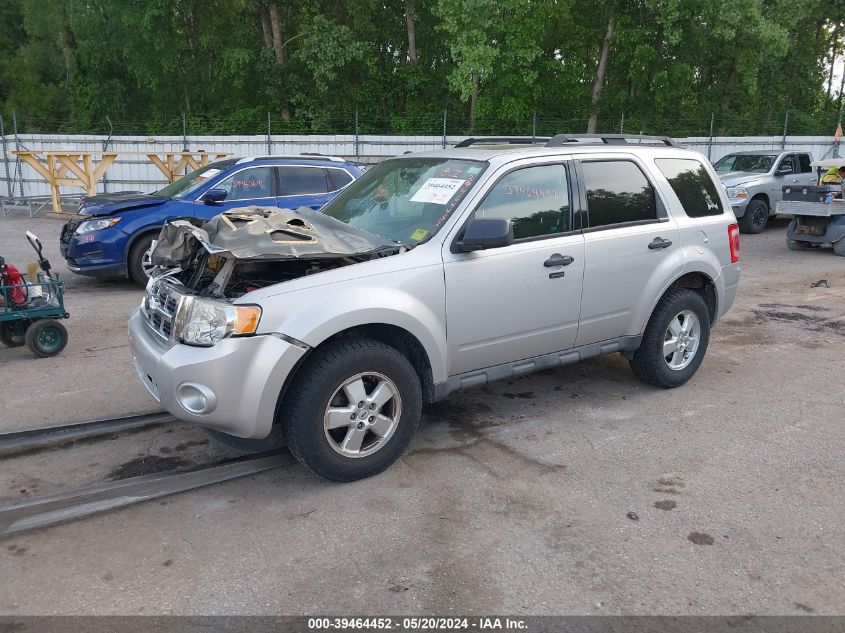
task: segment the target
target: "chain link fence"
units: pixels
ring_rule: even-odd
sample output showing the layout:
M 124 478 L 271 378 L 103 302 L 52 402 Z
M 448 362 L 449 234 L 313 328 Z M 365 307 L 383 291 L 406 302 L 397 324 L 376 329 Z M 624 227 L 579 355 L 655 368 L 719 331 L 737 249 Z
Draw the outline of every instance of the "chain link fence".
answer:
M 385 116 L 355 110 L 342 116 L 297 117 L 289 121 L 274 113 L 255 113 L 224 119 L 181 114 L 171 118 L 124 121 L 107 118 L 86 124 L 32 117 L 20 112 L 0 114 L 0 139 L 2 143 L 0 198 L 19 201 L 45 196 L 50 190 L 35 172 L 15 158 L 14 150 L 55 150 L 137 152 L 222 151 L 241 156 L 311 152 L 337 155 L 369 163 L 402 153 L 450 146 L 468 136 L 550 136 L 560 133 L 585 133 L 586 118 L 569 118 L 534 112 L 517 119 L 480 118 L 472 127 L 466 114 L 443 111 L 417 115 Z M 625 113 L 598 119 L 596 132 L 665 135 L 684 140 L 685 144 L 714 160 L 729 152 L 747 149 L 801 149 L 814 152 L 817 159 L 837 155 L 838 146 L 833 137 L 839 121 L 838 114 L 808 114 L 795 111 L 786 111 L 759 121 L 723 113 L 714 113 L 702 119 L 662 119 L 658 124 L 641 117 L 626 117 Z M 109 170 L 97 189 L 104 192 L 126 190 L 152 191 L 165 184 L 161 174 L 142 157 L 123 155 Z

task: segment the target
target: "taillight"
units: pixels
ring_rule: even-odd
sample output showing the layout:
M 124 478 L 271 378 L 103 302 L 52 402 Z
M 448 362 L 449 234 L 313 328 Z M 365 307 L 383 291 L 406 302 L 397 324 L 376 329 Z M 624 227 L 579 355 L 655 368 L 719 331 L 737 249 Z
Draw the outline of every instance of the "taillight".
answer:
M 740 247 L 739 228 L 738 224 L 733 224 L 728 227 L 728 233 L 730 248 L 731 263 L 735 263 L 739 261 Z

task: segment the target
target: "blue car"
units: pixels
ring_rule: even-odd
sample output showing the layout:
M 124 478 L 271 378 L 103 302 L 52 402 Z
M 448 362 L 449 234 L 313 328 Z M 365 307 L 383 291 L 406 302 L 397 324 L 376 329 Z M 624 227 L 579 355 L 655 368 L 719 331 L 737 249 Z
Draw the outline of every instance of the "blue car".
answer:
M 77 210 L 78 217 L 64 225 L 60 239 L 60 250 L 72 272 L 83 275 L 101 277 L 128 277 L 143 286 L 147 279 L 145 260 L 152 243 L 167 220 L 183 217 L 195 217 L 206 220 L 228 209 L 252 205 L 272 206 L 295 209 L 304 206 L 317 210 L 363 173 L 356 164 L 332 157 L 306 155 L 302 156 L 268 156 L 220 160 L 191 173 L 152 194 L 130 193 L 106 194 L 83 198 Z

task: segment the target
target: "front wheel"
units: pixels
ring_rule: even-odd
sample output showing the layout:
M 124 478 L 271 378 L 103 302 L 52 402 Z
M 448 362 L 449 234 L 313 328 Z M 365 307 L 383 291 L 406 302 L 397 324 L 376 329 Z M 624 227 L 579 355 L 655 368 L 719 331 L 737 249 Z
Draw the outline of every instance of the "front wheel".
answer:
M 68 341 L 68 334 L 66 328 L 58 321 L 51 319 L 45 319 L 37 321 L 27 329 L 25 338 L 27 346 L 31 353 L 37 357 L 45 358 L 54 356 L 60 353 L 65 347 Z
M 769 207 L 764 200 L 756 199 L 750 201 L 747 206 L 744 215 L 738 221 L 741 232 L 749 234 L 760 234 L 765 228 L 769 218 Z
M 316 474 L 328 480 L 344 482 L 365 478 L 385 470 L 402 454 L 414 436 L 421 412 L 422 392 L 419 378 L 407 358 L 394 348 L 369 338 L 331 343 L 323 349 L 318 349 L 303 365 L 289 388 L 280 414 L 290 450 L 299 461 Z
M 833 248 L 834 252 L 836 255 L 845 257 L 845 237 L 841 237 L 838 241 L 834 243 Z
M 695 373 L 703 360 L 709 340 L 710 323 L 707 305 L 699 294 L 689 289 L 671 288 L 660 300 L 647 326 L 640 346 L 629 362 L 634 374 L 643 381 L 662 388 L 673 388 L 685 384 Z
M 150 234 L 141 236 L 132 246 L 127 257 L 127 268 L 130 279 L 140 286 L 146 286 L 149 276 L 148 271 L 150 267 L 150 252 L 155 235 L 151 233 Z

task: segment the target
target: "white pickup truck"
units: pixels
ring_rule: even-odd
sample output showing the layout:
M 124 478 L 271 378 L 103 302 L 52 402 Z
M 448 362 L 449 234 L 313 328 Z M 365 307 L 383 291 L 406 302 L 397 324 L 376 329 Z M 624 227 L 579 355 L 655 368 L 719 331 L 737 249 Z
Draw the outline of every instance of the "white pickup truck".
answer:
M 802 184 L 812 185 L 817 183 L 817 175 L 811 165 L 813 158 L 811 153 L 804 152 L 765 150 L 755 150 L 729 154 L 718 160 L 713 166 L 727 190 L 729 201 L 743 233 L 759 233 L 763 231 L 770 216 L 775 215 L 777 204 L 782 198 L 782 188 L 787 185 Z

